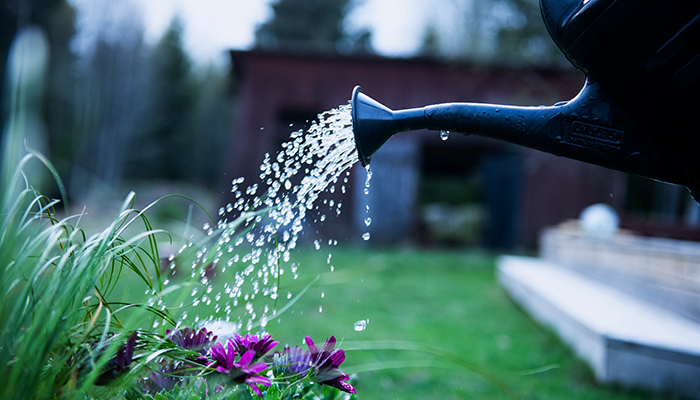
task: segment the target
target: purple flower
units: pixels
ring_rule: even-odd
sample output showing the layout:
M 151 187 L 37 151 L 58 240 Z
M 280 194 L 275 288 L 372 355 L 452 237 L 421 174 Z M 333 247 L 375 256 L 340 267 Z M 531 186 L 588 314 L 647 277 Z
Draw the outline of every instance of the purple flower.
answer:
M 149 393 L 157 393 L 163 390 L 171 391 L 176 386 L 180 385 L 183 379 L 183 374 L 177 370 L 173 363 L 162 360 L 160 363 L 160 367 L 158 371 L 153 371 L 148 377 L 143 379 L 144 390 Z
M 259 396 L 263 396 L 256 385 L 260 385 L 271 386 L 271 380 L 258 374 L 267 368 L 267 365 L 263 362 L 251 364 L 255 356 L 255 350 L 249 350 L 244 353 L 236 363 L 235 358 L 237 354 L 235 342 L 229 338 L 226 349 L 220 342 L 215 344 L 210 348 L 210 353 L 212 361 L 207 364 L 208 367 L 215 367 L 216 371 L 228 375 L 228 379 L 235 383 L 245 383 Z
M 135 347 L 137 333 L 135 330 L 130 336 L 126 343 L 122 343 L 118 349 L 114 357 L 105 364 L 103 368 L 103 372 L 98 376 L 95 382 L 96 385 L 106 385 L 124 373 L 128 371 L 132 360 Z
M 345 381 L 349 380 L 349 376 L 338 369 L 338 368 L 345 358 L 343 349 L 335 349 L 336 338 L 332 336 L 324 343 L 323 347 L 319 350 L 314 343 L 311 338 L 307 336 L 305 340 L 309 349 L 311 360 L 311 365 L 313 368 L 313 375 L 316 379 L 318 383 L 338 388 L 342 391 L 349 393 L 355 393 L 354 387 Z
M 308 372 L 311 367 L 311 354 L 307 351 L 296 346 L 292 348 L 287 347 L 284 351 L 288 354 L 289 367 L 288 367 L 291 372 L 300 374 L 304 377 Z
M 211 343 L 216 341 L 217 337 L 211 332 L 202 327 L 198 332 L 188 327 L 177 331 L 167 330 L 165 335 L 177 345 L 182 348 L 198 352 L 203 355 L 206 354 Z
M 285 346 L 283 353 L 276 352 L 273 358 L 273 364 L 275 368 L 275 374 L 284 375 L 288 374 L 297 375 L 301 378 L 305 377 L 311 367 L 311 355 L 309 351 L 295 346 L 292 348 Z
M 240 336 L 239 334 L 235 333 L 233 343 L 237 352 L 242 354 L 250 350 L 255 352 L 254 362 L 255 361 L 262 357 L 275 347 L 280 342 L 271 340 L 271 335 L 267 334 L 260 338 L 256 335 L 247 334 L 245 337 Z

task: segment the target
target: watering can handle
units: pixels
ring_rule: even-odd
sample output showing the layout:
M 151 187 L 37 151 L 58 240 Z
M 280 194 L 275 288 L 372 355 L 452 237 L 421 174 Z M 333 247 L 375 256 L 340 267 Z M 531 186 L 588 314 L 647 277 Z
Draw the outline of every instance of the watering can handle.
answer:
M 657 178 L 668 182 L 679 183 L 689 187 L 695 198 L 700 200 L 700 159 L 696 154 L 697 129 L 688 129 L 696 124 L 696 114 L 700 106 L 700 32 L 700 1 L 674 0 L 539 0 L 544 22 L 553 40 L 571 62 L 605 90 L 607 100 L 633 121 L 639 131 L 651 138 L 649 146 L 666 155 L 667 162 L 678 165 L 678 171 L 673 178 Z M 659 164 L 658 169 L 668 169 Z M 646 175 L 654 178 L 659 174 Z

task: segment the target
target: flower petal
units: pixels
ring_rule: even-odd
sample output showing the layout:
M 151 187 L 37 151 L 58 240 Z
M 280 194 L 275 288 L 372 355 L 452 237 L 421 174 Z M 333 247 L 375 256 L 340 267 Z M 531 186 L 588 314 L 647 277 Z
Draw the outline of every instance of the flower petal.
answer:
M 306 336 L 305 339 L 307 345 L 312 355 L 318 353 L 318 351 L 312 339 L 308 336 Z
M 230 370 L 225 368 L 226 367 L 218 366 L 216 367 L 216 371 L 227 374 L 231 371 Z
M 331 354 L 329 358 L 334 366 L 340 366 L 345 359 L 345 357 L 344 350 L 340 349 L 338 349 L 338 350 Z
M 336 340 L 334 336 L 332 336 L 328 339 L 327 339 L 321 351 L 324 352 L 331 352 L 334 350 L 336 342 Z
M 243 367 L 247 367 L 253 359 L 255 356 L 255 351 L 253 350 L 247 350 L 241 357 L 241 358 L 238 363 L 238 366 Z
M 229 338 L 228 345 L 226 351 L 226 364 L 227 368 L 231 369 L 235 364 L 234 360 L 235 360 L 236 353 L 235 346 L 232 340 L 230 339 Z
M 262 397 L 262 394 L 258 387 L 255 384 L 246 382 L 246 384 L 258 395 L 256 396 Z
M 247 367 L 245 370 L 246 371 L 250 373 L 259 373 L 259 372 L 264 370 L 268 367 L 266 363 L 264 362 L 258 362 Z
M 262 385 L 267 386 L 271 386 L 271 381 L 269 378 L 261 376 L 257 375 L 259 376 L 252 376 L 246 379 L 246 383 L 253 383 Z
M 261 353 L 263 355 L 267 353 L 271 350 L 278 344 L 279 344 L 279 341 L 272 341 L 265 347 Z
M 318 372 L 316 376 L 317 380 L 321 383 L 328 382 L 332 381 L 345 380 L 349 379 L 348 375 L 338 369 L 334 368 L 335 369 L 329 369 Z
M 355 394 L 356 392 L 353 386 L 348 383 L 340 381 L 341 382 L 337 382 L 337 385 L 339 385 L 334 387 L 336 387 L 342 391 L 346 391 L 344 392 Z

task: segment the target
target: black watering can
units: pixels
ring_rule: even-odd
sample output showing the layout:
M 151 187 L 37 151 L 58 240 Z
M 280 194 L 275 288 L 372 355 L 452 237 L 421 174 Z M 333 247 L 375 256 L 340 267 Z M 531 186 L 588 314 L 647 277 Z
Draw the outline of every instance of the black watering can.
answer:
M 574 99 L 551 106 L 529 107 L 468 103 L 446 103 L 411 109 L 393 111 L 364 94 L 358 85 L 352 94 L 352 118 L 356 145 L 361 163 L 366 166 L 375 152 L 396 132 L 422 129 L 441 130 L 492 137 L 558 155 L 687 187 L 696 200 L 700 199 L 700 130 L 693 115 L 700 111 L 700 0 L 540 0 L 541 13 L 550 35 L 571 62 L 588 76 L 585 85 Z

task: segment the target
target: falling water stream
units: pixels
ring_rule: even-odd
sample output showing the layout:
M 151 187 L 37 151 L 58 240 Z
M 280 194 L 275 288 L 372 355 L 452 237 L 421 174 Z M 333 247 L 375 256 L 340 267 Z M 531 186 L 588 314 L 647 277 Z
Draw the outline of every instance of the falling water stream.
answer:
M 337 190 L 346 193 L 350 169 L 358 160 L 352 129 L 351 108 L 349 104 L 320 114 L 307 131 L 299 130 L 294 132 L 276 155 L 266 154 L 260 168 L 259 181 L 247 184 L 243 178 L 233 179 L 231 191 L 235 200 L 219 210 L 220 219 L 216 226 L 203 226 L 209 235 L 220 235 L 210 248 L 204 247 L 196 253 L 196 259 L 191 265 L 192 277 L 200 280 L 202 286 L 191 291 L 193 305 L 214 303 L 215 314 L 200 322 L 200 316 L 189 316 L 185 312 L 179 322 L 183 324 L 224 321 L 233 323 L 238 331 L 251 330 L 256 326 L 265 327 L 270 319 L 276 317 L 277 309 L 269 304 L 260 309 L 255 308 L 251 300 L 263 295 L 276 305 L 280 296 L 292 299 L 292 292 L 280 293 L 280 275 L 290 272 L 293 279 L 297 278 L 299 265 L 292 260 L 291 253 L 297 246 L 304 227 L 305 220 L 324 221 L 327 213 L 340 215 L 342 202 L 327 199 L 319 200 L 319 195 L 326 191 L 333 193 Z M 226 281 L 223 292 L 216 292 L 203 267 L 212 264 Z M 364 193 L 368 193 L 371 173 L 368 167 Z M 316 239 L 313 244 L 317 251 L 326 244 Z M 330 252 L 326 261 L 333 272 Z M 240 306 L 244 306 L 245 312 L 232 312 Z M 368 227 L 372 221 L 367 215 L 364 221 Z M 327 244 L 332 247 L 338 241 L 330 239 Z M 193 245 L 189 244 L 180 248 L 180 253 Z M 364 240 L 369 240 L 369 232 L 362 234 Z M 177 258 L 171 258 L 173 270 Z

